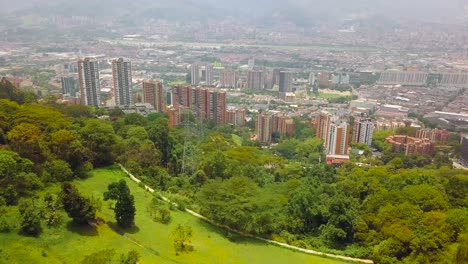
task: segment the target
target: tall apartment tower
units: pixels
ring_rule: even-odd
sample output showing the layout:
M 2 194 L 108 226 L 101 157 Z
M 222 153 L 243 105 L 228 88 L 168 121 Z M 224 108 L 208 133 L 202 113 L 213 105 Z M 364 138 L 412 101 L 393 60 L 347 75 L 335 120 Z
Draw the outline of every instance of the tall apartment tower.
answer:
M 206 119 L 208 120 L 212 120 L 217 124 L 222 124 L 226 123 L 226 93 L 212 90 L 209 90 L 207 94 L 208 98 L 207 97 L 208 101 L 206 113 Z
M 173 107 L 177 107 L 181 106 L 191 108 L 192 106 L 192 87 L 188 86 L 178 85 L 172 87 L 171 96 L 171 100 Z
M 213 65 L 211 64 L 207 64 L 205 67 L 205 84 L 208 86 L 212 86 L 213 84 L 213 71 L 214 73 Z
M 316 137 L 323 140 L 325 146 L 328 146 L 329 136 L 330 127 L 331 123 L 331 116 L 329 113 L 325 112 L 321 112 L 316 118 Z
M 262 70 L 248 70 L 247 73 L 247 88 L 253 90 L 263 90 L 265 82 L 264 73 Z
M 200 81 L 200 69 L 198 64 L 192 64 L 191 67 L 191 85 L 198 85 Z
M 279 92 L 291 92 L 292 90 L 292 73 L 288 71 L 280 71 L 279 74 Z
M 151 104 L 155 109 L 155 111 L 160 112 L 166 112 L 165 95 L 162 83 L 158 81 L 150 80 L 148 81 L 144 81 L 142 85 L 143 91 L 143 102 Z
M 270 113 L 263 113 L 257 115 L 256 125 L 256 129 L 257 139 L 259 142 L 266 143 L 270 143 L 272 138 L 273 128 L 273 115 Z
M 73 97 L 77 96 L 76 95 L 76 82 L 74 78 L 72 77 L 61 77 L 62 93 L 64 94 L 68 94 Z
M 239 80 L 238 73 L 235 71 L 225 70 L 221 72 L 220 79 L 220 83 L 221 87 L 236 88 L 237 86 L 238 78 Z
M 330 125 L 329 138 L 327 147 L 327 151 L 329 155 L 347 155 L 348 151 L 349 141 L 349 126 L 345 121 L 340 123 L 333 123 Z
M 361 119 L 359 120 L 355 120 L 353 132 L 353 143 L 364 143 L 368 145 L 369 147 L 372 143 L 372 137 L 374 129 L 374 125 L 371 119 Z
M 100 107 L 100 87 L 99 68 L 98 61 L 94 58 L 87 57 L 78 61 L 78 71 L 80 88 L 81 98 L 81 104 L 96 107 Z
M 113 89 L 115 101 L 115 106 L 128 106 L 133 105 L 132 88 L 132 70 L 130 61 L 122 58 L 113 59 L 112 63 L 113 85 Z

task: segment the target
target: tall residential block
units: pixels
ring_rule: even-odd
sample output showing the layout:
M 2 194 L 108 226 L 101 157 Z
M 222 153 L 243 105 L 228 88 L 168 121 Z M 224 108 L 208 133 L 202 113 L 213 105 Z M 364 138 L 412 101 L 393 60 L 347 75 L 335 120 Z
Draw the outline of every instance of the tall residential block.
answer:
M 266 143 L 270 143 L 272 139 L 273 127 L 273 114 L 271 113 L 265 112 L 258 115 L 257 116 L 256 125 L 256 129 L 257 139 L 259 142 Z
M 239 76 L 237 72 L 235 71 L 229 70 L 225 70 L 221 72 L 220 79 L 220 85 L 221 87 L 232 88 L 236 88 L 238 83 Z
M 374 129 L 374 125 L 371 119 L 362 119 L 358 120 L 355 120 L 354 124 L 353 135 L 353 143 L 363 143 L 369 146 L 372 144 L 372 138 Z
M 191 67 L 191 85 L 198 85 L 200 82 L 200 68 L 198 64 L 192 64 Z
M 349 146 L 349 131 L 350 127 L 345 121 L 340 123 L 333 123 L 330 125 L 329 138 L 327 147 L 327 151 L 329 155 L 347 155 Z
M 331 114 L 330 114 L 326 112 L 321 112 L 316 118 L 315 122 L 316 126 L 316 137 L 323 140 L 324 141 L 324 145 L 327 146 L 328 144 L 329 134 L 331 122 L 331 118 L 332 118 Z
M 261 70 L 248 70 L 247 73 L 247 88 L 253 90 L 263 90 L 265 85 L 264 72 Z
M 236 126 L 245 126 L 246 122 L 246 114 L 245 109 L 241 108 L 231 108 L 226 110 L 226 123 Z
M 81 98 L 81 104 L 87 105 L 95 107 L 100 107 L 100 87 L 99 68 L 98 61 L 94 58 L 87 57 L 78 61 L 78 71 L 80 88 Z
M 279 74 L 279 92 L 291 92 L 292 90 L 292 73 L 288 71 L 280 71 Z
M 212 64 L 207 64 L 205 67 L 205 84 L 208 86 L 212 86 L 213 84 L 213 79 L 214 69 Z
M 165 112 L 166 110 L 166 102 L 165 104 L 166 99 L 163 86 L 161 82 L 152 80 L 148 80 L 150 81 L 145 81 L 142 83 L 143 93 L 143 102 L 151 104 L 155 109 L 155 111 L 160 112 Z
M 132 84 L 132 70 L 130 61 L 122 58 L 112 60 L 113 87 L 113 92 L 116 106 L 128 106 L 133 105 Z
M 286 116 L 283 112 L 271 111 L 273 112 L 265 112 L 257 115 L 256 128 L 257 140 L 263 143 L 271 143 L 273 139 L 273 133 L 277 132 L 281 136 L 293 136 L 295 132 L 295 127 L 294 120 L 290 117 Z
M 73 97 L 77 96 L 76 95 L 76 82 L 74 78 L 72 77 L 61 77 L 62 94 L 68 94 Z

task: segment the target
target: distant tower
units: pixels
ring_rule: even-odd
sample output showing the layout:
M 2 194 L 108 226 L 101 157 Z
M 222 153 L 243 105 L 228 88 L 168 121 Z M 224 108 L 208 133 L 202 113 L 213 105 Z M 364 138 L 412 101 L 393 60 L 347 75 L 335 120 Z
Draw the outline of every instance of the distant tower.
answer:
M 115 106 L 128 106 L 133 105 L 132 88 L 132 73 L 131 62 L 122 58 L 121 58 L 112 61 L 113 84 L 113 88 L 115 100 Z
M 214 72 L 213 65 L 211 64 L 207 64 L 205 67 L 205 82 L 207 86 L 212 86 L 213 82 L 213 70 Z
M 76 95 L 76 82 L 74 78 L 72 77 L 61 77 L 62 93 L 64 94 L 68 94 L 73 97 L 77 96 Z
M 98 61 L 94 58 L 87 57 L 78 61 L 78 70 L 80 87 L 81 99 L 81 104 L 87 105 L 95 107 L 100 107 L 100 85 L 99 70 Z
M 220 83 L 221 87 L 223 87 L 236 88 L 238 83 L 238 73 L 235 71 L 227 70 L 223 70 L 220 75 Z
M 260 70 L 248 70 L 247 73 L 247 88 L 253 90 L 263 90 L 265 81 L 264 74 L 264 72 Z
M 288 71 L 280 71 L 279 76 L 279 92 L 291 92 L 292 90 L 292 73 Z
M 353 142 L 356 143 L 364 143 L 370 146 L 372 143 L 372 137 L 374 129 L 374 125 L 371 120 L 372 119 L 362 119 L 360 120 L 355 120 L 353 132 Z
M 200 81 L 199 66 L 198 64 L 192 64 L 191 67 L 191 84 L 194 85 L 198 85 Z

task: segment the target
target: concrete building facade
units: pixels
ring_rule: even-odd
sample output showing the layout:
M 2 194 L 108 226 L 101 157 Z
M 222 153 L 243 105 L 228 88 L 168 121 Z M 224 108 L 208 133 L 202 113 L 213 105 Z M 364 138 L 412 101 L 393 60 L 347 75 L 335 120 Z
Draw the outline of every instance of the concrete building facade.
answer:
M 100 87 L 99 66 L 98 61 L 94 58 L 87 57 L 78 61 L 78 70 L 79 80 L 81 99 L 81 104 L 96 107 L 101 107 L 100 94 Z

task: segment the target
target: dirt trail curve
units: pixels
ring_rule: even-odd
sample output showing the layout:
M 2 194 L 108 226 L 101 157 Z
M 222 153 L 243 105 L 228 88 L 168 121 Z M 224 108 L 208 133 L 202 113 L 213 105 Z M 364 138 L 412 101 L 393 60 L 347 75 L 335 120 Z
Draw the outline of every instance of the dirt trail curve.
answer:
M 280 246 L 286 248 L 305 253 L 310 254 L 343 260 L 363 263 L 373 263 L 373 260 L 354 258 L 350 257 L 341 255 L 330 254 L 309 249 L 306 249 L 275 241 L 252 235 L 246 234 L 222 225 L 218 224 L 215 222 L 189 209 L 185 209 L 186 212 L 194 216 L 210 223 L 216 226 L 224 228 L 237 233 L 241 235 L 257 239 L 262 241 Z M 124 167 L 120 164 L 118 164 L 123 171 L 135 182 L 139 184 L 141 180 L 137 178 L 132 174 Z M 155 190 L 144 184 L 145 189 L 154 194 Z M 167 198 L 163 196 L 160 197 L 166 202 L 178 205 Z

